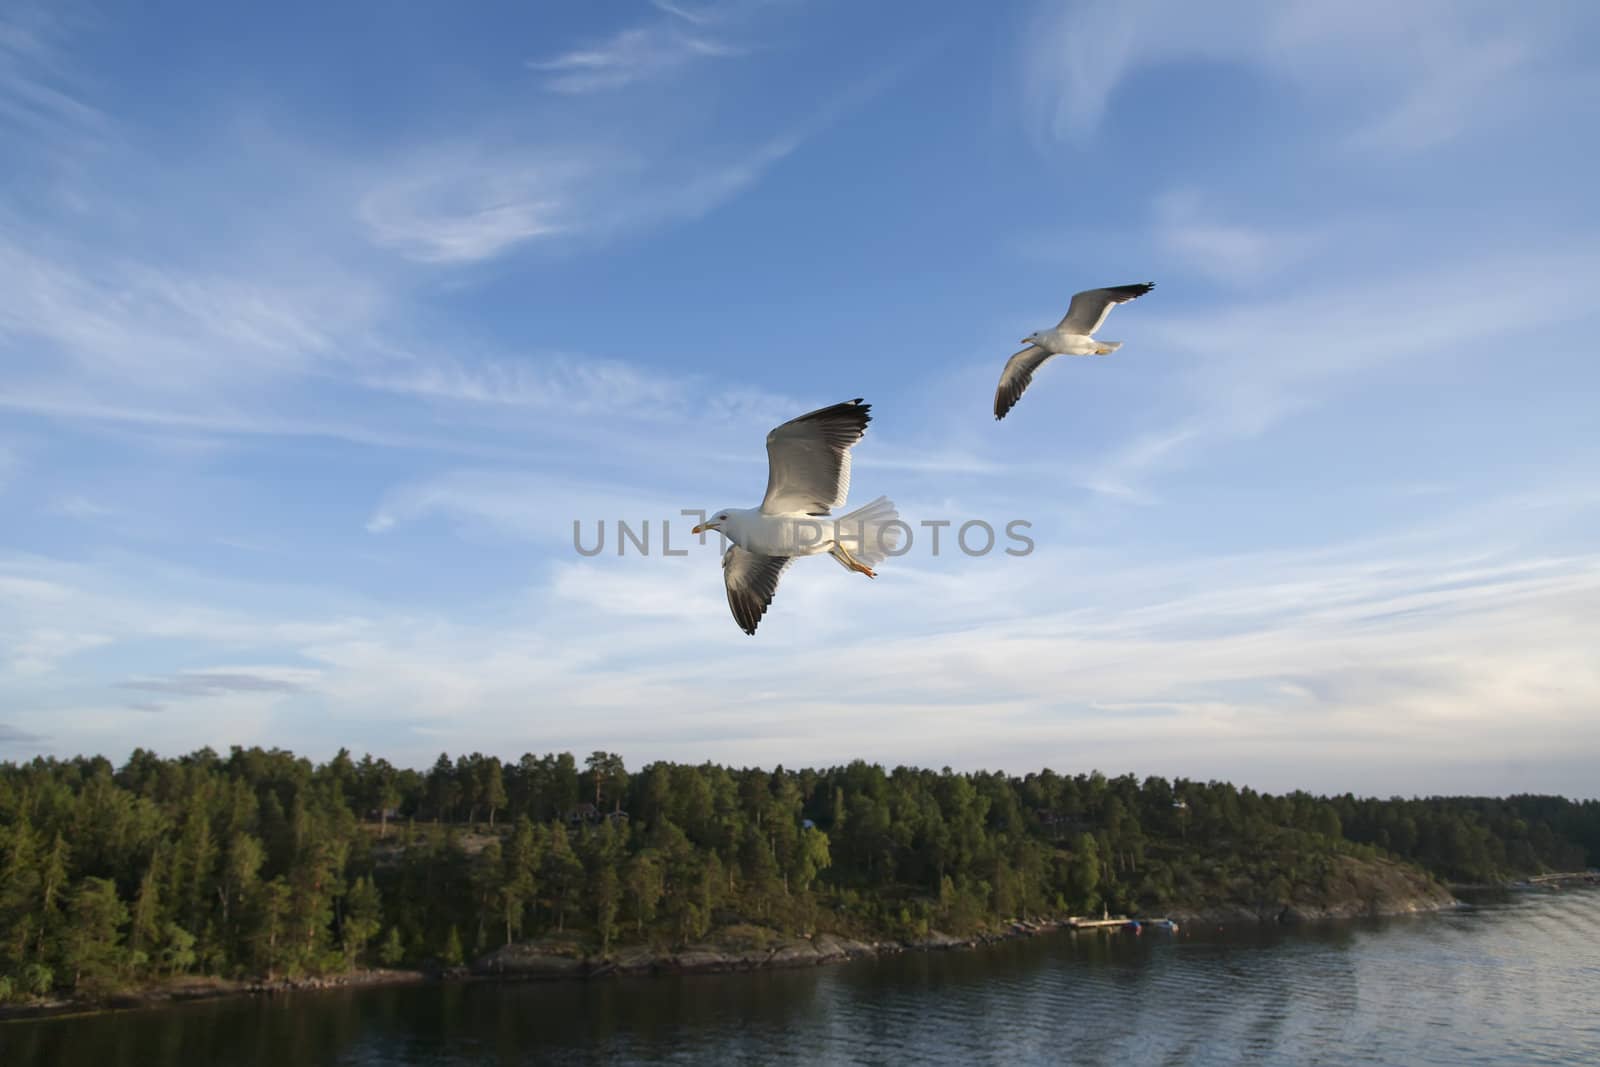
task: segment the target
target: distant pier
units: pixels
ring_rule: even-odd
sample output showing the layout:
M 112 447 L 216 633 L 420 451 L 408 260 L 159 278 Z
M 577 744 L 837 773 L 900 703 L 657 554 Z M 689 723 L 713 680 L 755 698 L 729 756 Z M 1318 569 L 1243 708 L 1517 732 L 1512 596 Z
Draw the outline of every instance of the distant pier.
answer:
M 1069 917 L 1065 925 L 1071 930 L 1093 930 L 1124 931 L 1139 933 L 1148 928 L 1170 932 L 1176 932 L 1179 928 L 1177 922 L 1165 917 L 1143 917 L 1135 918 L 1104 915 L 1100 917 Z

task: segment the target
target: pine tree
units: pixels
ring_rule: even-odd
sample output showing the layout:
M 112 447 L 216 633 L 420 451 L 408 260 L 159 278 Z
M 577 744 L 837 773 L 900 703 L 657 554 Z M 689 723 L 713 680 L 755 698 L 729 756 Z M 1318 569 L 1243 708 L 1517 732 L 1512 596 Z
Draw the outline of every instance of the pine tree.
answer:
M 38 910 L 32 922 L 35 937 L 34 958 L 42 963 L 46 957 L 47 941 L 62 925 L 60 910 L 62 897 L 67 888 L 69 847 L 62 833 L 57 831 L 47 852 L 42 858 L 38 880 Z
M 404 957 L 404 949 L 398 928 L 391 926 L 379 951 L 379 962 L 386 967 L 394 967 L 400 963 Z
M 581 899 L 583 867 L 572 850 L 566 828 L 557 822 L 552 829 L 543 859 L 542 879 L 557 915 L 557 931 L 565 930 L 566 915 Z
M 537 890 L 536 874 L 540 864 L 534 827 L 526 815 L 518 818 L 504 857 L 496 905 L 505 930 L 505 943 L 509 944 L 522 932 L 526 908 L 534 900 Z
M 163 973 L 170 977 L 187 972 L 195 963 L 198 957 L 195 951 L 196 937 L 177 923 L 168 921 L 163 928 L 163 941 L 161 951 L 161 966 Z
M 633 855 L 627 863 L 625 879 L 633 910 L 636 933 L 642 934 L 646 925 L 654 921 L 663 890 L 662 872 L 651 849 Z
M 342 928 L 342 939 L 347 967 L 354 966 L 361 953 L 382 927 L 382 899 L 370 876 L 362 876 L 353 883 L 345 900 L 345 912 Z
M 286 949 L 292 892 L 286 880 L 281 875 L 260 886 L 257 907 L 257 920 L 252 938 L 258 971 L 270 978 L 289 963 L 290 955 Z
M 504 782 L 501 760 L 490 756 L 484 763 L 483 780 L 481 791 L 483 801 L 488 811 L 488 820 L 490 828 L 494 828 L 496 812 L 505 807 L 508 798 Z
M 118 897 L 115 884 L 107 878 L 84 878 L 71 893 L 70 921 L 62 932 L 60 954 L 62 973 L 70 975 L 72 988 L 98 990 L 114 986 L 122 958 L 120 929 L 128 920 L 128 910 Z
M 140 884 L 133 906 L 128 940 L 131 966 L 135 969 L 142 969 L 150 963 L 162 933 L 161 895 L 163 852 L 158 849 L 151 858 Z
M 446 966 L 455 967 L 461 966 L 464 961 L 463 949 L 458 929 L 455 925 L 451 925 L 441 953 L 441 960 Z
M 620 899 L 620 886 L 615 866 L 607 861 L 602 865 L 594 882 L 593 896 L 596 930 L 600 939 L 601 954 L 608 952 L 616 929 L 616 920 Z

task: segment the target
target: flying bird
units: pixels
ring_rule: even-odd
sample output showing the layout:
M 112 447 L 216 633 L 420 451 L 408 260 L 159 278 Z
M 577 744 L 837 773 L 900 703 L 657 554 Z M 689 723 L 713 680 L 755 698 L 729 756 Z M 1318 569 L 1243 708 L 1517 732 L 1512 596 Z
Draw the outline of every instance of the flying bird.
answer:
M 758 508 L 725 508 L 691 530 L 697 535 L 715 529 L 731 542 L 722 559 L 727 598 L 734 619 L 745 633 L 753 635 L 775 594 L 779 579 L 796 557 L 827 553 L 848 570 L 876 578 L 872 565 L 894 552 L 902 529 L 894 504 L 883 496 L 846 515 L 833 518 L 830 511 L 845 504 L 851 480 L 851 448 L 860 441 L 870 420 L 870 406 L 858 398 L 804 414 L 773 429 L 768 435 L 769 479 L 764 499 Z
M 1108 355 L 1121 347 L 1121 342 L 1095 340 L 1092 335 L 1104 322 L 1113 306 L 1141 297 L 1155 286 L 1152 282 L 1086 290 L 1074 295 L 1066 314 L 1053 329 L 1038 331 L 1023 339 L 1024 348 L 1010 357 L 1003 370 L 995 396 L 994 411 L 996 420 L 1003 419 L 1031 383 L 1034 373 L 1056 355 Z

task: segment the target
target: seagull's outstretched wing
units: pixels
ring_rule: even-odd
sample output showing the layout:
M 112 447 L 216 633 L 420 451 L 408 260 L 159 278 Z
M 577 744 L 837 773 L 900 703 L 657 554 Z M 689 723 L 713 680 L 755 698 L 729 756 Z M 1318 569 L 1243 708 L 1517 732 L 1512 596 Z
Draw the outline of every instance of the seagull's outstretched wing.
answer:
M 1047 361 L 1052 358 L 1052 354 L 1037 345 L 1030 345 L 1011 356 L 1002 372 L 994 401 L 994 413 L 997 421 L 1003 418 L 1017 402 L 1030 383 L 1035 372 Z
M 754 554 L 732 544 L 723 557 L 724 574 L 728 603 L 736 622 L 745 633 L 753 635 L 760 620 L 773 599 L 780 577 L 794 557 L 770 556 Z
M 760 510 L 765 513 L 803 512 L 822 515 L 845 502 L 850 484 L 851 462 L 849 449 L 861 439 L 870 420 L 870 406 L 858 398 L 814 411 L 784 423 L 770 432 L 766 440 L 769 457 L 769 482 Z
M 1100 328 L 1114 305 L 1130 301 L 1150 291 L 1154 286 L 1153 282 L 1102 288 L 1083 291 L 1074 295 L 1065 316 L 1061 320 L 1057 328 L 1071 334 L 1090 335 Z

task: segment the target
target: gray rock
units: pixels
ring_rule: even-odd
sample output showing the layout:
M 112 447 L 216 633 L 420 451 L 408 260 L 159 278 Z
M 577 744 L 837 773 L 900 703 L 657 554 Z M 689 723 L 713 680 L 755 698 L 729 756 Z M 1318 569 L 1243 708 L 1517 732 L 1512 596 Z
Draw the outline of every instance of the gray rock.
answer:
M 473 974 L 556 978 L 577 976 L 586 972 L 587 966 L 585 959 L 552 953 L 535 944 L 510 944 L 497 949 L 474 961 L 471 969 Z
M 822 957 L 818 950 L 811 942 L 799 939 L 784 942 L 774 949 L 767 960 L 768 965 L 776 967 L 815 965 L 821 962 Z

